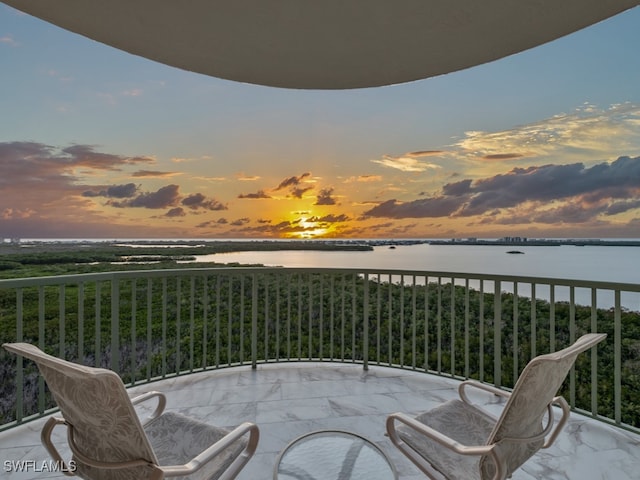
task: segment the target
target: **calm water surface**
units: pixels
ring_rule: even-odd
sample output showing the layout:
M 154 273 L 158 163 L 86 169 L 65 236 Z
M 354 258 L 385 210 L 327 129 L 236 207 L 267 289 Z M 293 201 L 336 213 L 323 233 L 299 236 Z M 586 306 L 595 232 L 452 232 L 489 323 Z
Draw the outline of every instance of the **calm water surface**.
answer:
M 267 266 L 299 267 L 358 268 L 440 271 L 447 272 L 497 274 L 564 279 L 576 279 L 639 284 L 640 280 L 640 247 L 588 246 L 531 246 L 527 247 L 446 245 L 435 245 L 421 244 L 409 246 L 397 246 L 394 250 L 387 247 L 375 247 L 373 251 L 298 251 L 242 252 L 198 256 L 196 261 L 216 262 L 220 263 L 263 264 Z M 622 306 L 640 311 L 640 294 L 622 294 Z M 608 308 L 614 305 L 613 292 L 599 291 L 597 299 L 599 307 Z M 590 289 L 576 289 L 576 303 L 581 304 L 590 304 Z M 557 287 L 555 294 L 556 300 L 568 300 L 569 288 Z M 536 290 L 538 298 L 550 299 L 549 288 L 541 285 Z M 519 295 L 530 296 L 529 284 L 519 284 Z M 506 254 L 515 248 L 525 254 Z M 471 282 L 472 288 L 479 288 L 479 282 Z M 503 290 L 512 291 L 512 286 L 503 285 Z M 486 284 L 488 291 L 493 287 Z
M 528 247 L 445 245 L 422 245 L 398 246 L 394 249 L 386 247 L 375 247 L 373 251 L 298 251 L 242 252 L 198 256 L 197 261 L 228 263 L 234 262 L 252 264 L 258 263 L 270 266 L 299 267 L 358 268 L 419 270 L 512 275 L 636 283 L 640 282 L 640 247 L 588 246 L 534 246 Z M 514 249 L 524 252 L 523 256 L 505 253 Z

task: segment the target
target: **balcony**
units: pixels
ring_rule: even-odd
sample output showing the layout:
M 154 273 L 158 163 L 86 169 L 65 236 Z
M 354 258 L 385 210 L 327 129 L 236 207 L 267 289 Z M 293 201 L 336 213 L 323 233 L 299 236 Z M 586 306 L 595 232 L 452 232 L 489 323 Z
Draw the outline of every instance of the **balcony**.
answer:
M 384 418 L 393 411 L 418 412 L 453 397 L 458 380 L 470 377 L 508 389 L 531 357 L 564 347 L 586 331 L 608 332 L 607 342 L 580 357 L 561 391 L 575 412 L 556 446 L 535 456 L 514 478 L 634 478 L 640 465 L 640 386 L 637 380 L 640 368 L 640 285 L 569 280 L 438 272 L 260 268 L 220 268 L 119 272 L 0 281 L 1 341 L 27 341 L 66 359 L 107 367 L 119 372 L 132 393 L 158 389 L 168 394 L 168 407 L 226 426 L 248 420 L 258 423 L 263 434 L 257 453 L 239 479 L 269 478 L 277 454 L 295 437 L 318 429 L 338 429 L 356 432 L 378 443 L 395 464 L 401 479 L 423 479 L 412 465 L 396 452 L 384 435 Z M 0 359 L 4 375 L 0 447 L 3 459 L 43 461 L 48 458 L 39 442 L 39 427 L 54 405 L 32 365 L 1 352 Z M 14 478 L 36 478 L 34 471 L 17 474 Z M 491 410 L 499 407 L 494 398 L 484 398 Z M 40 472 L 37 478 L 52 478 L 51 472 Z

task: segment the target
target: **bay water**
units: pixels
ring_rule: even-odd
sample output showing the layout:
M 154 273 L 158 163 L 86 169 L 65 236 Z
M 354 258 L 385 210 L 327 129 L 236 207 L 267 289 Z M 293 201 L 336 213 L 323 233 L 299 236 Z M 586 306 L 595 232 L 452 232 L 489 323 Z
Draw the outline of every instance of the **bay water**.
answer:
M 524 276 L 640 284 L 640 247 L 630 246 L 573 246 L 569 245 L 549 246 L 446 245 L 416 244 L 418 245 L 377 246 L 371 251 L 301 251 L 295 250 L 238 252 L 196 256 L 196 262 L 238 263 L 245 264 L 262 264 L 266 266 L 325 268 L 392 269 Z M 623 304 L 634 310 L 640 310 L 640 294 L 623 294 Z M 613 292 L 598 292 L 598 307 L 608 308 L 613 305 Z M 576 289 L 576 301 L 580 304 L 590 304 L 590 291 L 586 289 Z M 537 292 L 537 297 L 548 299 L 550 294 L 542 286 Z M 568 289 L 559 288 L 555 299 L 562 299 L 563 294 L 568 297 Z M 528 295 L 526 284 L 519 294 Z M 524 254 L 507 254 L 514 249 Z M 511 290 L 507 285 L 504 290 Z

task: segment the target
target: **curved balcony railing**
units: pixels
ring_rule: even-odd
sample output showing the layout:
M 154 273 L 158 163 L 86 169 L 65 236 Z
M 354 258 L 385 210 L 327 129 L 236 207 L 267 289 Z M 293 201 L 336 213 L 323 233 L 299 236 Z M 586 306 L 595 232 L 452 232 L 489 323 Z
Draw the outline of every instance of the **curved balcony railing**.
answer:
M 330 361 L 391 366 L 458 378 L 472 378 L 510 389 L 523 368 L 532 357 L 562 348 L 585 332 L 608 332 L 607 341 L 578 359 L 561 392 L 575 411 L 640 433 L 640 285 L 574 280 L 444 272 L 334 269 L 251 268 L 230 268 L 130 271 L 7 280 L 0 280 L 0 333 L 2 342 L 23 341 L 33 343 L 47 352 L 80 363 L 106 367 L 118 372 L 129 386 L 208 369 L 273 362 L 306 361 Z M 55 405 L 33 366 L 1 350 L 0 371 L 3 376 L 0 410 L 1 430 L 47 413 Z

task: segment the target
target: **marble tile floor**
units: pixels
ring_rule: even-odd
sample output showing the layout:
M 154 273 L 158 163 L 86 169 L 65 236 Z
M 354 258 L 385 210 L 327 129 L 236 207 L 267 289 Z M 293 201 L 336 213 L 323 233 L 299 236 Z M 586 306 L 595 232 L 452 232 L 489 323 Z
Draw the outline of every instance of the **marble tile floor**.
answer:
M 261 436 L 257 452 L 239 476 L 237 480 L 270 480 L 273 476 L 273 468 L 278 454 L 295 438 L 315 430 L 334 429 L 351 431 L 374 441 L 391 459 L 401 480 L 421 480 L 425 478 L 407 459 L 396 450 L 385 435 L 385 419 L 389 413 L 400 411 L 415 414 L 457 396 L 457 381 L 420 373 L 375 366 L 364 372 L 362 365 L 323 363 L 276 363 L 257 366 L 256 371 L 247 366 L 204 372 L 170 379 L 130 389 L 132 395 L 152 390 L 163 391 L 167 397 L 167 410 L 174 410 L 219 426 L 234 426 L 245 421 L 253 421 L 259 425 Z M 604 479 L 627 480 L 640 478 L 640 436 L 611 427 L 574 413 L 569 423 L 554 446 L 535 455 L 512 478 L 516 480 L 599 480 Z M 0 434 L 0 477 L 18 480 L 65 478 L 62 474 L 42 471 L 41 462 L 50 459 L 40 442 L 39 431 L 45 420 L 40 419 Z M 7 471 L 6 461 L 33 460 L 38 467 L 27 472 Z M 497 398 L 479 393 L 476 400 L 496 415 L 500 407 Z M 64 445 L 64 429 L 57 429 L 58 444 Z

